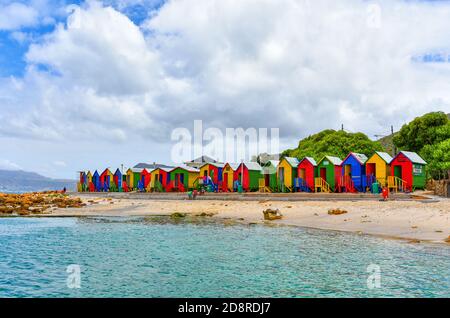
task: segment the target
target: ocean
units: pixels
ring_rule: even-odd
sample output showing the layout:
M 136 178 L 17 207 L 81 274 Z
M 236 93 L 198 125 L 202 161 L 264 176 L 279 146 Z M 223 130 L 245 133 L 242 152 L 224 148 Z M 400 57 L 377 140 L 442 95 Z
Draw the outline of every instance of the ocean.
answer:
M 412 244 L 399 240 L 391 240 L 355 234 L 290 227 L 274 227 L 259 225 L 227 225 L 220 222 L 171 222 L 166 219 L 126 218 L 0 218 L 0 297 L 450 297 L 450 246 L 434 244 Z

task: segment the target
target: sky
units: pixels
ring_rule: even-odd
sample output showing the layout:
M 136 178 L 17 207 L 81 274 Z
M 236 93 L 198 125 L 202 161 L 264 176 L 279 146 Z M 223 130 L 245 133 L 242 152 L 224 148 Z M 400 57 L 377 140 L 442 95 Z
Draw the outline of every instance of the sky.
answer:
M 371 138 L 389 133 L 391 124 L 397 130 L 406 122 L 429 111 L 450 111 L 450 3 L 446 1 L 286 0 L 181 0 L 177 1 L 147 0 L 70 1 L 66 0 L 0 0 L 0 169 L 21 169 L 59 178 L 75 178 L 77 170 L 129 167 L 139 162 L 171 162 L 174 141 L 170 139 L 175 128 L 193 129 L 194 120 L 202 120 L 204 128 L 279 128 L 280 149 L 295 147 L 300 139 L 326 128 L 340 129 L 341 125 L 349 132 L 363 131 Z

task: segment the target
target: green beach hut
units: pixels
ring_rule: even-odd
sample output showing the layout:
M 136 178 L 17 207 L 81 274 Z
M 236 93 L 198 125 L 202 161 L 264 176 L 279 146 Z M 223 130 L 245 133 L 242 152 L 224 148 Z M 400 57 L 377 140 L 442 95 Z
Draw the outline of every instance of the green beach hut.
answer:
M 342 167 L 341 169 L 342 161 L 340 158 L 332 156 L 324 156 L 317 164 L 317 176 L 315 184 L 316 192 L 319 188 L 321 192 L 326 192 L 335 191 L 336 181 L 341 175 L 342 173 Z M 322 180 L 326 182 L 326 184 L 322 184 Z
M 264 179 L 264 186 L 267 188 L 271 191 L 276 191 L 277 187 L 277 168 L 279 164 L 279 160 L 270 160 L 262 167 L 262 171 Z

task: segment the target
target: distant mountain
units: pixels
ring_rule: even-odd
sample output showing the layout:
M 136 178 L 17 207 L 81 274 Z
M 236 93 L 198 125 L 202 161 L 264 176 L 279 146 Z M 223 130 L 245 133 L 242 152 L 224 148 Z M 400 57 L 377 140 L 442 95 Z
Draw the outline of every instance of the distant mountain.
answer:
M 9 170 L 0 170 L 0 192 L 18 193 L 39 191 L 60 190 L 65 187 L 69 191 L 74 191 L 76 188 L 76 180 L 65 180 L 48 178 L 33 172 L 28 172 L 19 170 L 15 171 Z

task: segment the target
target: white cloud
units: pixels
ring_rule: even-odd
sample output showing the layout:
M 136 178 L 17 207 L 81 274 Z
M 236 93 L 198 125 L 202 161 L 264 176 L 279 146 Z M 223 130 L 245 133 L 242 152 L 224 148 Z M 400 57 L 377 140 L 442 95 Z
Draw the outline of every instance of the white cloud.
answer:
M 430 110 L 450 110 L 450 64 L 431 65 L 413 62 L 410 57 L 438 49 L 450 51 L 450 44 L 446 32 L 450 27 L 450 6 L 445 3 L 433 3 L 380 1 L 380 24 L 374 24 L 366 1 L 350 0 L 345 2 L 280 0 L 208 1 L 185 0 L 168 2 L 141 27 L 136 26 L 122 13 L 94 2 L 76 9 L 69 18 L 67 25 L 59 25 L 54 32 L 32 46 L 27 54 L 28 70 L 24 79 L 4 79 L 0 87 L 0 102 L 4 105 L 0 117 L 0 134 L 30 138 L 72 140 L 97 138 L 103 140 L 125 141 L 138 137 L 167 140 L 171 129 L 182 126 L 191 127 L 193 119 L 202 119 L 206 125 L 222 127 L 280 127 L 281 136 L 295 143 L 299 138 L 325 128 L 339 128 L 341 123 L 349 130 L 366 132 L 370 135 L 387 132 L 392 123 L 398 128 L 405 121 Z
M 65 162 L 61 160 L 55 160 L 57 161 L 53 161 L 53 165 L 60 167 L 65 167 L 67 166 L 66 162 Z
M 22 27 L 33 26 L 38 22 L 39 13 L 32 7 L 18 2 L 14 2 L 7 5 L 0 5 L 0 30 L 14 30 L 18 29 Z
M 20 166 L 15 163 L 10 161 L 11 160 L 5 159 L 0 159 L 0 169 L 9 170 L 20 170 L 21 168 Z

